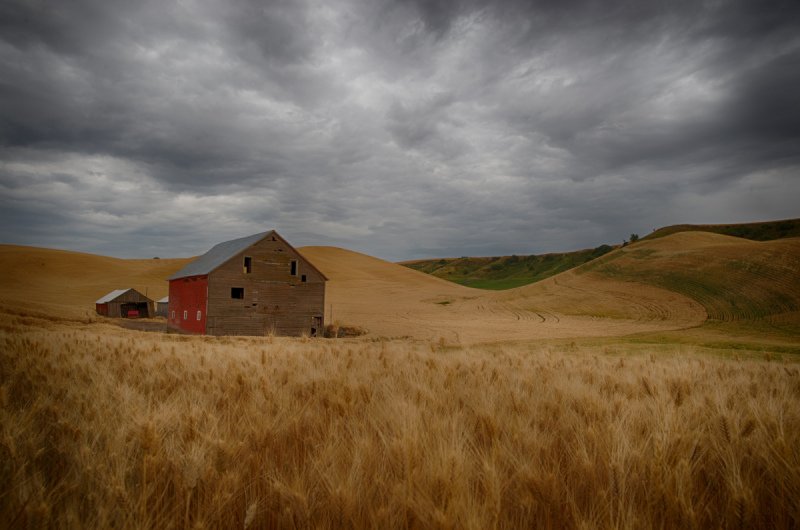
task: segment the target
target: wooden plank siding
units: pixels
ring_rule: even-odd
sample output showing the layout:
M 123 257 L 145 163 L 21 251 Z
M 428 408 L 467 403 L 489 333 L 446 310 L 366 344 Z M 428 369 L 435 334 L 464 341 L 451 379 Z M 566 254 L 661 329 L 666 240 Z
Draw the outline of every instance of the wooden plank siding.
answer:
M 265 335 L 269 334 L 298 336 L 312 333 L 313 318 L 319 318 L 317 333 L 321 335 L 324 315 L 325 278 L 282 238 L 274 233 L 244 250 L 208 274 L 208 291 L 206 333 L 212 335 Z M 232 288 L 240 288 L 244 291 L 242 299 L 232 298 Z M 250 257 L 250 273 L 245 272 L 244 257 Z M 296 261 L 296 274 L 292 275 L 292 261 Z
M 192 333 L 205 334 L 206 326 L 207 292 L 208 280 L 207 276 L 193 276 L 170 281 L 168 309 L 168 325 L 173 328 Z
M 154 302 L 140 293 L 132 289 L 106 303 L 107 309 L 105 316 L 116 318 L 125 317 L 122 313 L 122 305 L 135 303 L 138 304 L 146 304 L 147 313 L 140 316 L 145 317 L 152 317 L 154 314 Z

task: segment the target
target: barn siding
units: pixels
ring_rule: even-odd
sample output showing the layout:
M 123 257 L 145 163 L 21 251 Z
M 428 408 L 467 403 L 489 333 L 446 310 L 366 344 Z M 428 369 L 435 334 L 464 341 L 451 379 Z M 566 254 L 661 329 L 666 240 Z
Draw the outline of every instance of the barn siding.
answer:
M 238 254 L 209 274 L 208 285 L 208 316 L 206 332 L 212 335 L 265 335 L 271 333 L 279 335 L 299 335 L 311 333 L 312 317 L 324 317 L 325 278 L 286 242 L 277 236 L 268 237 Z M 231 298 L 232 287 L 244 288 L 244 299 Z M 244 256 L 250 256 L 252 271 L 249 275 L 244 272 Z M 297 275 L 291 275 L 291 260 L 297 260 Z M 306 283 L 300 280 L 306 275 Z
M 170 327 L 193 333 L 201 334 L 205 333 L 207 320 L 206 308 L 207 304 L 208 276 L 196 276 L 194 277 L 176 279 L 169 282 L 168 323 Z M 201 319 L 197 320 L 197 311 L 201 311 Z M 185 310 L 187 314 L 187 319 L 182 318 Z
M 122 305 L 129 303 L 147 303 L 147 315 L 142 316 L 152 317 L 155 312 L 154 302 L 150 299 L 134 289 L 131 289 L 104 304 L 96 304 L 97 312 L 101 314 L 105 316 L 118 318 L 126 316 L 122 314 Z M 101 313 L 101 308 L 103 312 Z

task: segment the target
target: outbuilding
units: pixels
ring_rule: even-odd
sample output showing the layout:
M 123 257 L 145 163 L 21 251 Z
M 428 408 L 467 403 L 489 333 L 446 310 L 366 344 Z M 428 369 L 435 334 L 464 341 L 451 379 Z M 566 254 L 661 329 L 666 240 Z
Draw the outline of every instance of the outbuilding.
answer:
M 272 230 L 218 244 L 169 278 L 168 325 L 172 328 L 191 333 L 215 335 L 241 335 L 262 336 L 270 334 L 296 336 L 314 336 L 322 334 L 324 324 L 325 288 L 326 277 L 276 232 Z
M 166 296 L 156 302 L 156 316 L 167 317 L 168 313 L 168 302 L 169 298 L 170 297 Z
M 146 296 L 132 288 L 113 290 L 112 291 L 96 301 L 96 312 L 101 315 L 109 317 L 120 318 L 147 318 L 153 315 L 154 311 L 154 302 Z

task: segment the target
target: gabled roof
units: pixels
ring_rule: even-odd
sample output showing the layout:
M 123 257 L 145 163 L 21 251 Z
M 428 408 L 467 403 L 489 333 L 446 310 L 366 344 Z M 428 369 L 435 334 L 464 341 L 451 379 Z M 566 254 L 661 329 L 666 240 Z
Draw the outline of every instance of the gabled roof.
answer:
M 166 296 L 161 299 L 156 302 L 158 303 L 168 303 L 169 299 L 169 296 Z
M 273 232 L 274 231 L 268 231 L 232 240 L 217 244 L 204 254 L 196 259 L 168 278 L 168 280 L 172 280 L 191 276 L 206 275 L 238 254 Z
M 99 299 L 94 303 L 98 304 L 102 304 L 110 302 L 127 293 L 132 291 L 137 294 L 145 300 L 153 301 L 146 296 L 132 288 L 128 288 L 126 289 L 119 289 L 112 291 Z
M 273 230 L 268 231 L 217 244 L 207 252 L 190 263 L 167 279 L 168 281 L 192 276 L 207 275 L 217 268 L 248 248 L 269 236 L 273 236 L 277 237 L 288 246 L 296 251 L 289 243 Z M 304 257 L 302 259 L 307 263 L 327 281 L 327 277 Z
M 101 304 L 109 302 L 113 300 L 131 290 L 131 288 L 126 289 L 120 289 L 112 291 L 99 299 L 94 303 Z

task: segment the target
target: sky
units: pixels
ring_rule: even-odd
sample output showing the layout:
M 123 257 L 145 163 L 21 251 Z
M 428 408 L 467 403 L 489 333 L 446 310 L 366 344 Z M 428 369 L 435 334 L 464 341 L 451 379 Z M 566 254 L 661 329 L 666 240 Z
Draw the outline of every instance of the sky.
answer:
M 658 227 L 681 223 L 730 223 L 800 217 L 800 1 L 507 0 L 484 2 L 469 0 L 323 0 L 255 1 L 3 0 L 0 4 L 0 242 L 68 249 L 119 257 L 196 256 L 222 241 L 275 228 L 294 245 L 335 245 L 391 260 L 431 257 L 507 255 L 567 251 L 623 242 L 632 232 L 643 236 Z

